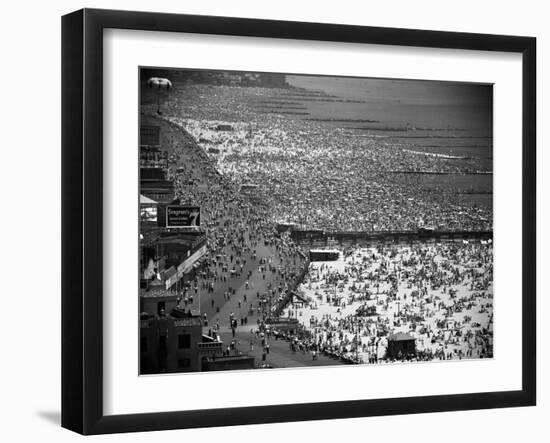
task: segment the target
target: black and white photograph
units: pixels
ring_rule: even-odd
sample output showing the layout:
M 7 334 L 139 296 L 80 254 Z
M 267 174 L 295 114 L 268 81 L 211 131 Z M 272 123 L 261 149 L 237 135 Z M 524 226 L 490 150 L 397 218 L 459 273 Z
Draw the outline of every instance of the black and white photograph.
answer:
M 93 435 L 93 443 L 186 441 L 236 443 L 332 443 L 347 440 L 415 443 L 544 442 L 550 410 L 549 356 L 550 324 L 542 317 L 548 309 L 550 250 L 550 155 L 544 155 L 550 117 L 550 89 L 542 84 L 550 75 L 550 29 L 543 2 L 464 1 L 452 5 L 432 0 L 377 2 L 212 0 L 189 2 L 132 0 L 31 2 L 7 2 L 2 30 L 3 52 L 3 235 L 4 302 L 2 356 L 2 442 L 75 443 Z
M 480 83 L 149 67 L 139 67 L 139 187 L 139 307 L 139 374 L 294 368 L 347 365 L 430 364 L 493 358 L 494 291 L 493 286 L 493 84 Z

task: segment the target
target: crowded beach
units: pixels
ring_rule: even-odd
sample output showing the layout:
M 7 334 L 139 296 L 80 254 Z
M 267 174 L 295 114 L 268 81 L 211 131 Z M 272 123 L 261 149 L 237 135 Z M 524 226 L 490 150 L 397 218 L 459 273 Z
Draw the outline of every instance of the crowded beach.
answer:
M 469 190 L 423 183 L 420 174 L 491 174 L 491 170 L 480 166 L 474 158 L 422 153 L 406 145 L 389 146 L 383 137 L 350 136 L 349 130 L 272 112 L 259 112 L 251 105 L 258 96 L 284 94 L 276 89 L 196 85 L 177 86 L 163 102 L 162 124 L 171 127 L 163 143 L 170 154 L 169 177 L 175 184 L 176 195 L 181 204 L 201 206 L 202 227 L 207 239 L 207 259 L 193 281 L 178 289 L 182 308 L 202 294 L 199 306 L 209 334 L 220 337 L 230 327 L 233 340 L 250 341 L 250 349 L 261 336 L 264 361 L 272 340 L 288 342 L 288 352 L 307 354 L 314 362 L 322 354 L 354 363 L 375 363 L 400 361 L 455 360 L 493 357 L 493 309 L 492 262 L 493 247 L 491 238 L 358 246 L 335 245 L 339 252 L 338 261 L 309 261 L 308 250 L 275 228 L 282 222 L 298 229 L 316 229 L 331 232 L 347 231 L 376 233 L 415 232 L 426 226 L 435 231 L 491 232 L 492 228 L 492 204 L 473 203 L 468 197 Z M 275 315 L 298 325 L 294 328 L 278 328 L 272 320 Z M 153 115 L 154 106 L 144 105 L 142 113 Z M 184 147 L 177 132 L 183 132 L 188 139 Z M 414 352 L 407 352 L 407 342 L 414 342 Z M 396 343 L 405 343 L 403 347 L 391 348 Z

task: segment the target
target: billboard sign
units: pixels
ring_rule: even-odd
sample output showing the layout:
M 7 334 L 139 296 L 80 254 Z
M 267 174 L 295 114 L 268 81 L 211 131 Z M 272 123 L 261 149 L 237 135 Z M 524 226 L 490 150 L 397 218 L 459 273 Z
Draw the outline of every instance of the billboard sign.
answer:
M 200 207 L 196 206 L 188 206 L 170 205 L 166 207 L 166 227 L 171 228 L 177 228 L 200 227 Z

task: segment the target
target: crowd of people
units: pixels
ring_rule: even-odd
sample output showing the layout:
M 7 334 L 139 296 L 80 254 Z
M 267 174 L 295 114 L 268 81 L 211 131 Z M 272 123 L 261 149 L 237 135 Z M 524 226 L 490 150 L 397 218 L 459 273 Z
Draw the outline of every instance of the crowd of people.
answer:
M 201 228 L 207 237 L 207 258 L 193 279 L 180 289 L 181 303 L 186 305 L 200 293 L 207 294 L 200 306 L 206 325 L 215 336 L 225 321 L 233 330 L 259 318 L 257 333 L 289 341 L 289 351 L 310 353 L 314 360 L 320 352 L 355 362 L 387 362 L 387 347 L 392 334 L 403 332 L 415 338 L 415 360 L 479 358 L 492 356 L 492 245 L 489 241 L 346 248 L 339 261 L 309 264 L 305 252 L 286 235 L 277 233 L 276 223 L 285 222 L 305 228 L 332 231 L 414 231 L 427 226 L 442 230 L 479 231 L 492 230 L 492 205 L 473 204 L 465 193 L 447 186 L 425 185 L 418 173 L 486 173 L 474 159 L 422 155 L 404 146 L 389 147 L 375 137 L 353 137 L 348 131 L 311 121 L 255 111 L 251 105 L 263 89 L 196 85 L 180 89 L 163 101 L 163 124 L 174 129 L 162 132 L 163 148 L 169 150 L 169 175 L 181 204 L 201 207 Z M 278 330 L 263 323 L 289 301 L 290 290 L 300 283 L 305 271 L 305 278 L 298 288 L 299 298 L 288 304 L 283 316 L 297 319 L 301 327 L 292 332 Z M 253 274 L 261 278 L 261 288 L 253 283 Z M 223 307 L 230 304 L 238 307 L 226 313 Z M 143 106 L 143 114 L 154 112 Z M 277 95 L 277 88 L 268 93 Z
M 183 308 L 200 302 L 200 310 L 205 316 L 206 324 L 215 327 L 221 324 L 232 324 L 223 317 L 223 306 L 236 298 L 236 310 L 233 314 L 237 324 L 248 322 L 248 317 L 269 316 L 268 310 L 275 310 L 290 287 L 296 286 L 307 265 L 305 253 L 286 235 L 279 235 L 267 214 L 267 208 L 253 204 L 239 192 L 239 187 L 226 177 L 220 175 L 203 150 L 181 128 L 166 122 L 162 122 L 162 145 L 169 153 L 169 178 L 174 182 L 175 196 L 182 205 L 199 206 L 201 211 L 201 230 L 206 236 L 206 259 L 193 278 L 179 289 Z M 262 284 L 255 287 L 251 280 L 253 273 L 262 277 Z M 237 294 L 237 289 L 242 286 L 245 294 Z M 203 301 L 199 302 L 199 294 L 203 294 Z
M 220 173 L 230 177 L 235 185 L 254 184 L 258 186 L 257 197 L 268 206 L 271 220 L 292 223 L 308 229 L 351 231 L 410 231 L 426 225 L 443 230 L 490 230 L 492 226 L 492 203 L 471 200 L 471 189 L 449 187 L 446 174 L 491 174 L 491 169 L 483 165 L 475 158 L 427 154 L 402 143 L 391 144 L 382 136 L 353 136 L 353 132 L 315 121 L 268 112 L 257 112 L 253 105 L 261 94 L 278 95 L 280 90 L 270 88 L 268 93 L 260 88 L 195 85 L 174 93 L 185 106 L 173 99 L 167 101 L 166 107 L 175 106 L 168 119 L 185 128 L 204 148 Z M 422 174 L 435 174 L 440 180 L 423 181 Z
M 310 348 L 368 362 L 386 361 L 388 342 L 395 333 L 409 334 L 416 344 L 415 360 L 452 359 L 492 357 L 493 294 L 492 289 L 493 274 L 492 243 L 484 240 L 398 246 L 379 246 L 375 248 L 349 247 L 338 261 L 312 263 L 300 290 L 309 303 L 298 307 L 289 305 L 286 316 L 297 318 L 307 331 L 307 342 Z

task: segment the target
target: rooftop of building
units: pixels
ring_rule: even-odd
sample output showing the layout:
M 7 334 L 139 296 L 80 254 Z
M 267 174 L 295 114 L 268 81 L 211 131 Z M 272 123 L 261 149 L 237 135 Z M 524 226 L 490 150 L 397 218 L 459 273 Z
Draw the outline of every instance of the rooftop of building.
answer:
M 393 334 L 388 337 L 388 341 L 406 341 L 417 340 L 413 336 L 407 333 L 399 332 L 394 334 Z
M 143 298 L 166 298 L 176 300 L 178 296 L 175 292 L 165 289 L 165 287 L 160 285 L 156 285 L 154 280 L 147 288 L 140 288 L 139 292 L 139 296 Z M 165 284 L 161 281 L 162 285 Z

